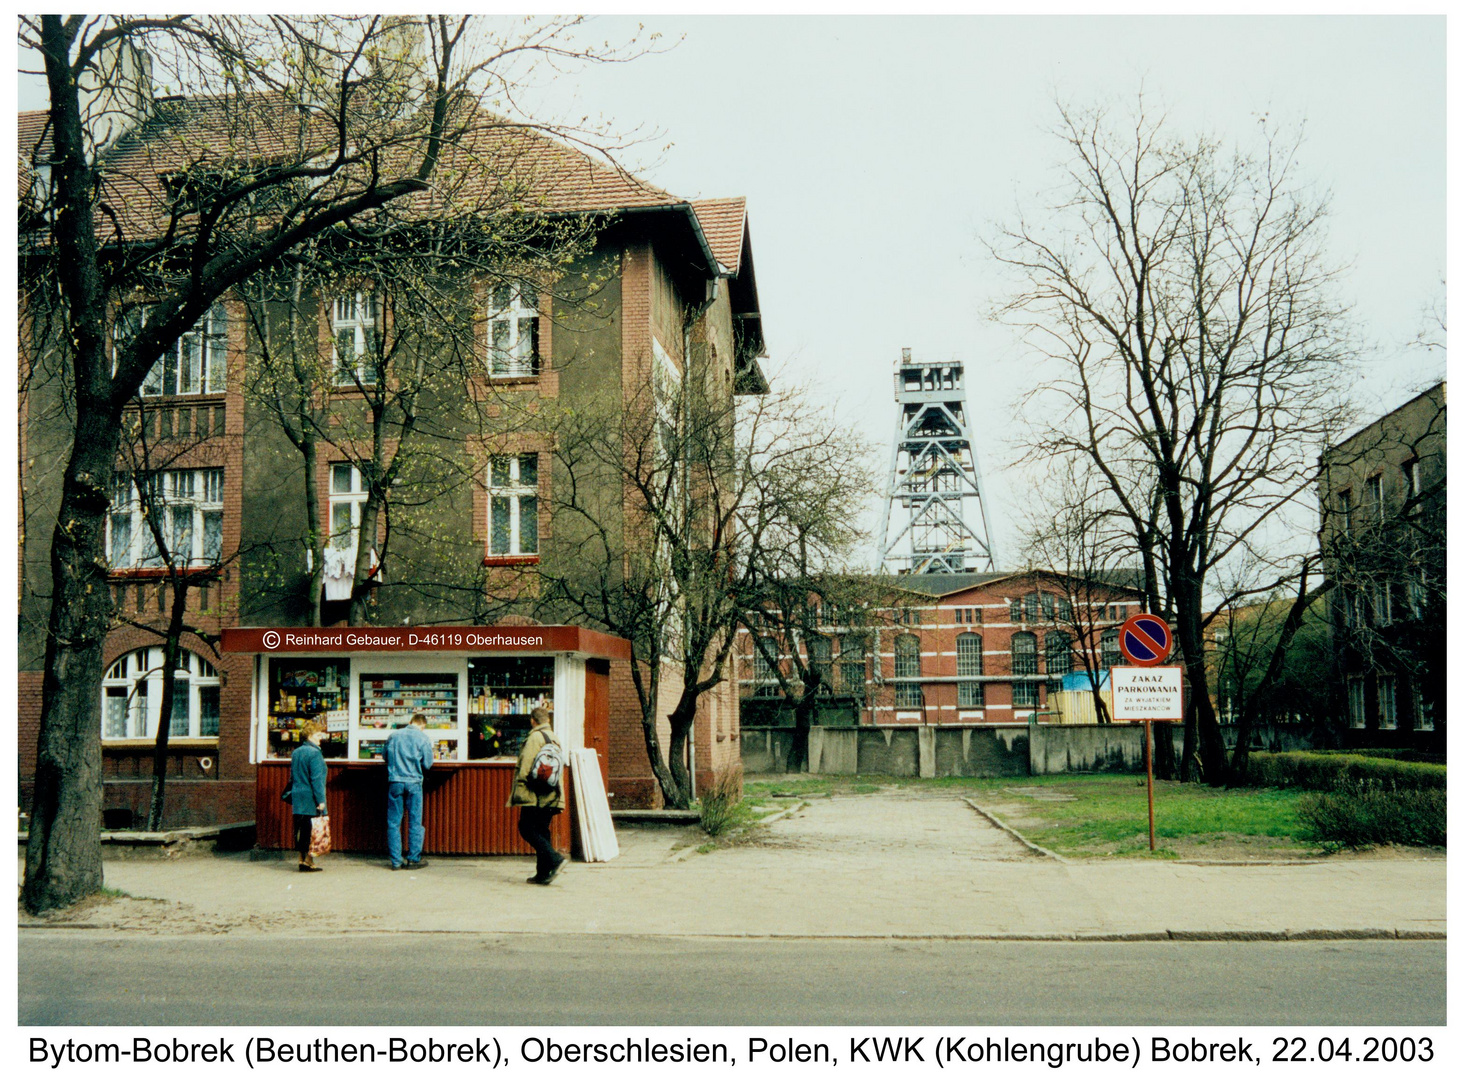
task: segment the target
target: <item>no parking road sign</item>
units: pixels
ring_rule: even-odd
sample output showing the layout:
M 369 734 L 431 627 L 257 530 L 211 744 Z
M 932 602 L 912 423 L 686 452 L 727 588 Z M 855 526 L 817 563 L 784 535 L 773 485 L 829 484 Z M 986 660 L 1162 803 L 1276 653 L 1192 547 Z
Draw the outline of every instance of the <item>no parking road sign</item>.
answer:
M 1129 618 L 1120 628 L 1119 637 L 1120 650 L 1127 659 L 1136 666 L 1149 667 L 1162 664 L 1170 654 L 1173 638 L 1170 629 L 1164 620 L 1152 614 L 1140 613 Z

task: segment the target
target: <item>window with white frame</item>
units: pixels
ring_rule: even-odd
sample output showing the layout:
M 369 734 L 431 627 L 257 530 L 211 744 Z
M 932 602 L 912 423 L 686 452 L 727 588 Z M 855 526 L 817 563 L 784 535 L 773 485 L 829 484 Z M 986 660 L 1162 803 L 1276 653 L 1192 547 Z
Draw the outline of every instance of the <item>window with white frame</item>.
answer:
M 1391 675 L 1381 675 L 1376 678 L 1378 705 L 1379 729 L 1390 730 L 1397 728 L 1397 710 L 1395 678 Z
M 968 632 L 957 635 L 956 641 L 956 666 L 958 679 L 972 679 L 968 682 L 957 682 L 958 708 L 980 708 L 984 706 L 984 686 L 978 679 L 983 673 L 982 638 L 979 634 Z
M 1407 598 L 1410 617 L 1417 619 L 1422 617 L 1427 603 L 1427 582 L 1423 571 L 1410 577 L 1406 584 Z
M 333 354 L 335 383 L 341 386 L 374 385 L 378 382 L 381 348 L 377 300 L 374 294 L 358 290 L 335 298 L 332 304 Z
M 351 553 L 347 556 L 347 562 L 354 565 L 362 512 L 368 495 L 360 469 L 350 464 L 332 464 L 331 469 L 329 503 L 330 525 L 330 543 L 333 548 Z
M 1382 477 L 1380 473 L 1368 478 L 1366 482 L 1366 488 L 1370 505 L 1370 510 L 1377 521 L 1384 521 L 1384 503 L 1382 491 Z
M 1413 717 L 1413 728 L 1417 731 L 1434 731 L 1433 707 L 1425 699 L 1419 685 L 1415 681 L 1412 691 Z
M 752 680 L 751 695 L 757 697 L 777 697 L 781 691 L 775 674 L 765 654 L 765 650 L 776 655 L 776 648 L 771 640 L 764 639 L 761 645 L 757 642 L 753 643 L 751 666 Z
M 154 364 L 140 386 L 139 393 L 143 396 L 190 395 L 223 393 L 226 387 L 227 316 L 224 306 L 217 303 L 188 331 L 179 338 Z M 148 321 L 148 309 L 138 305 L 120 313 L 114 329 L 114 340 L 120 341 L 137 333 Z
M 102 691 L 102 739 L 142 739 L 155 737 L 162 702 L 164 650 L 159 646 L 134 651 L 118 659 L 105 673 Z M 217 738 L 219 731 L 220 705 L 220 681 L 218 671 L 204 658 L 185 650 L 180 654 L 180 666 L 175 670 L 174 695 L 169 724 L 169 736 L 192 738 Z
M 130 473 L 115 473 L 107 522 L 106 542 L 110 567 L 117 569 L 154 568 L 164 566 L 164 558 L 151 524 L 156 520 L 170 561 L 177 566 L 213 565 L 221 561 L 223 542 L 223 469 L 166 470 L 134 478 Z
M 823 693 L 831 693 L 833 680 L 832 643 L 829 638 L 822 636 L 810 636 L 806 643 L 808 665 L 812 674 L 817 674 L 819 681 L 819 690 Z
M 1336 497 L 1341 529 L 1346 534 L 1350 534 L 1353 529 L 1353 501 L 1351 489 L 1345 489 L 1338 492 Z
M 1069 635 L 1061 631 L 1052 631 L 1047 634 L 1044 640 L 1044 645 L 1047 674 L 1051 676 L 1070 674 L 1073 668 L 1072 643 Z
M 841 689 L 844 694 L 862 699 L 865 693 L 866 671 L 865 646 L 863 638 L 853 635 L 842 638 L 840 643 L 839 666 Z
M 1347 685 L 1348 698 L 1349 723 L 1352 728 L 1359 729 L 1366 727 L 1366 701 L 1364 680 L 1360 677 L 1349 678 Z
M 500 283 L 489 290 L 488 317 L 489 366 L 492 377 L 531 377 L 538 374 L 538 300 L 536 291 L 526 284 Z
M 1378 625 L 1386 625 L 1394 621 L 1393 589 L 1391 581 L 1375 581 L 1372 586 L 1372 602 L 1375 620 Z
M 914 635 L 899 635 L 894 641 L 894 678 L 899 679 L 919 679 L 921 675 L 921 659 L 919 639 Z M 922 703 L 922 692 L 919 682 L 903 682 L 895 684 L 895 706 L 900 707 L 920 707 Z
M 1101 634 L 1100 651 L 1100 667 L 1105 668 L 1111 668 L 1120 664 L 1122 660 L 1122 656 L 1119 646 L 1119 633 L 1117 629 L 1107 629 Z
M 489 555 L 494 556 L 534 555 L 538 553 L 538 455 L 531 453 L 516 455 L 496 455 L 489 459 Z

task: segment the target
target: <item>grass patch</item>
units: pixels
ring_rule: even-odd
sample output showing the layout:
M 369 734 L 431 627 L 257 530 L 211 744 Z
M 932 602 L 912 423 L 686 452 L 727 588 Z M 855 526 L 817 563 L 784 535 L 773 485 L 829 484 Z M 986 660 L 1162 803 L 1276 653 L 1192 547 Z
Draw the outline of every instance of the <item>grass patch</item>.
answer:
M 1170 858 L 1194 855 L 1224 858 L 1236 854 L 1238 846 L 1253 857 L 1266 854 L 1302 854 L 1308 848 L 1298 807 L 1302 792 L 1270 789 L 1227 790 L 1158 780 L 1155 785 L 1156 852 L 1149 852 L 1147 801 L 1144 779 L 1127 776 L 1043 777 L 983 782 L 975 795 L 996 808 L 1031 841 L 1063 855 L 1076 857 L 1137 855 Z

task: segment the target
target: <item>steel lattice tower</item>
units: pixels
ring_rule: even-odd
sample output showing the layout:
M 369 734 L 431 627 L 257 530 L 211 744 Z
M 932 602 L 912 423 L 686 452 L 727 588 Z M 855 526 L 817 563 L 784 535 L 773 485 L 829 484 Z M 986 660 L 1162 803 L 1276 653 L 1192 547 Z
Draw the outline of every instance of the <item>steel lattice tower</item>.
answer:
M 900 411 L 892 447 L 890 477 L 880 543 L 881 569 L 890 573 L 926 573 L 995 570 L 994 557 L 988 531 L 980 476 L 965 414 L 966 397 L 963 362 L 923 363 L 912 360 L 910 348 L 904 348 L 895 372 L 895 398 Z

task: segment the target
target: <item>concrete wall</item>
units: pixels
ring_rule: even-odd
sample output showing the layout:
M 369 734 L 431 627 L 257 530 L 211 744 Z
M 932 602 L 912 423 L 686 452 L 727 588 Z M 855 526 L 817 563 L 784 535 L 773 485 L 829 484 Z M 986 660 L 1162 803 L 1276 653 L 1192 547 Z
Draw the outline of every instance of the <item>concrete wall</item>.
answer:
M 809 773 L 828 775 L 866 775 L 981 778 L 1071 773 L 1144 771 L 1144 734 L 1142 725 L 1023 725 L 927 726 L 891 726 L 850 729 L 810 729 Z M 744 769 L 748 774 L 785 772 L 792 732 L 789 728 L 743 727 L 741 743 Z M 1169 776 L 1181 754 L 1183 735 L 1180 725 L 1156 725 L 1156 775 Z

